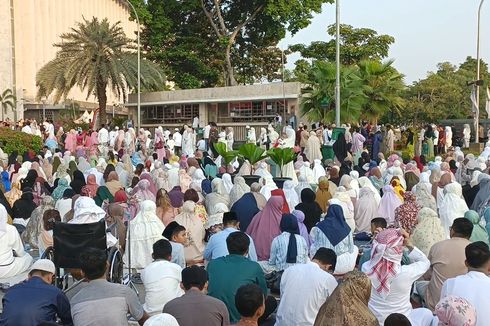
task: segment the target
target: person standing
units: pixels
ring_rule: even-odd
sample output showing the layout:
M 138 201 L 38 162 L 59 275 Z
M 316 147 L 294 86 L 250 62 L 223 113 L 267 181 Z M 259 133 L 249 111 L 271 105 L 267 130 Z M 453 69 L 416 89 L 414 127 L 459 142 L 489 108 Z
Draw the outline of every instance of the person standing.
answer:
M 185 292 L 183 296 L 174 299 L 168 302 L 164 307 L 163 312 L 171 315 L 177 319 L 178 323 L 183 326 L 189 325 L 210 326 L 222 326 L 230 324 L 228 310 L 223 302 L 211 296 L 206 295 L 208 288 L 208 273 L 201 267 L 195 265 L 185 268 L 182 272 L 182 281 L 181 285 Z
M 107 148 L 109 144 L 109 133 L 107 129 L 105 128 L 105 124 L 102 124 L 100 129 L 97 134 L 99 147 L 99 150 L 104 156 L 107 152 Z
M 209 122 L 204 128 L 203 131 L 203 138 L 205 142 L 205 145 L 206 151 L 209 150 L 209 139 L 211 127 Z
M 300 137 L 299 144 L 301 148 L 302 152 L 304 152 L 307 144 L 308 143 L 309 133 L 307 130 L 307 126 L 305 125 L 304 125 L 300 133 Z M 312 160 L 311 163 L 313 162 Z
M 175 128 L 172 138 L 174 142 L 174 154 L 178 156 L 180 155 L 182 146 L 182 136 L 178 128 Z
M 337 282 L 331 274 L 335 269 L 337 257 L 333 250 L 324 248 L 320 248 L 311 260 L 305 264 L 297 264 L 286 269 L 281 278 L 280 288 L 281 298 L 277 313 L 275 326 L 304 325 L 313 325 L 320 308 L 337 287 Z
M 465 263 L 468 268 L 468 273 L 446 280 L 443 285 L 441 292 L 441 299 L 450 296 L 456 296 L 465 299 L 476 308 L 477 315 L 477 321 L 476 326 L 486 326 L 490 318 L 490 298 L 488 294 L 490 293 L 490 278 L 488 277 L 490 270 L 490 251 L 488 245 L 481 241 L 469 244 L 465 249 L 465 255 L 466 259 Z
M 391 155 L 391 154 L 394 150 L 394 145 L 395 137 L 392 126 L 388 124 L 386 127 L 387 127 L 386 140 L 385 138 L 386 148 L 387 153 Z
M 30 271 L 28 280 L 15 285 L 8 290 L 3 299 L 3 312 L 0 316 L 0 325 L 10 325 L 37 326 L 43 323 L 56 323 L 58 317 L 64 325 L 73 325 L 70 308 L 70 304 L 65 294 L 59 289 L 51 284 L 55 276 L 55 266 L 49 259 L 38 259 L 32 266 Z
M 364 143 L 367 139 L 359 132 L 359 128 L 355 126 L 354 131 L 352 137 L 352 147 L 351 149 L 354 161 L 353 161 L 356 165 L 360 157 L 364 147 Z
M 383 136 L 382 135 L 380 126 L 378 126 L 377 125 L 375 134 L 373 135 L 372 154 L 371 159 L 374 160 L 378 160 L 378 154 L 380 153 L 383 140 Z

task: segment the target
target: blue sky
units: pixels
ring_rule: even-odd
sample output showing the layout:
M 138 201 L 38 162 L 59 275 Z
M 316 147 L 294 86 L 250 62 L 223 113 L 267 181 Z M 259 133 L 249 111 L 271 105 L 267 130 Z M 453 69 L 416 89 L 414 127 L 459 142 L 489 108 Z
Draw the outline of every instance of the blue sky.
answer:
M 409 83 L 425 77 L 428 71 L 434 71 L 438 62 L 448 61 L 454 64 L 462 63 L 468 55 L 476 57 L 476 35 L 477 25 L 476 21 L 477 11 L 480 0 L 341 0 L 341 22 L 358 27 L 366 27 L 371 28 L 383 34 L 388 34 L 395 37 L 395 44 L 391 47 L 389 57 L 395 60 L 395 65 L 397 69 L 406 75 L 405 81 Z M 335 5 L 325 4 L 321 14 L 315 16 L 310 26 L 292 37 L 290 35 L 280 43 L 280 47 L 286 48 L 288 44 L 303 43 L 307 44 L 314 40 L 330 39 L 325 28 L 335 22 Z M 488 0 L 483 4 L 481 31 L 481 56 L 486 62 L 490 62 L 490 1 Z M 288 59 L 288 68 L 293 67 L 298 56 L 292 54 Z

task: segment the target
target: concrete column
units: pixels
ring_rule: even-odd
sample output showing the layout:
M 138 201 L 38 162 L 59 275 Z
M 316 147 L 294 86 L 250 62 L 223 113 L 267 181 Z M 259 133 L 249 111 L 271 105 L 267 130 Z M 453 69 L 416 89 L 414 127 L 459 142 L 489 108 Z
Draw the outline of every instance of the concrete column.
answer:
M 200 127 L 204 127 L 208 122 L 208 116 L 207 103 L 200 103 L 199 106 L 199 123 Z

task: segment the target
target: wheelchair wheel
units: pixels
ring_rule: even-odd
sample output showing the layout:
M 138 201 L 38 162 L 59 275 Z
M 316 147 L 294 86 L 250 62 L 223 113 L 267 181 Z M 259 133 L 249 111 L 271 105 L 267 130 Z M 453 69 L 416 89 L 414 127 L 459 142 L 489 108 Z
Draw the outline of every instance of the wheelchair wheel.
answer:
M 54 248 L 51 246 L 49 246 L 43 253 L 41 257 L 39 258 L 44 259 L 48 259 L 52 261 L 54 264 Z
M 122 283 L 123 273 L 123 261 L 121 253 L 116 247 L 112 247 L 109 252 L 108 259 L 109 257 L 109 269 L 107 275 L 107 280 L 112 283 Z
M 63 284 L 65 281 L 65 277 L 64 275 L 60 275 L 60 270 L 55 264 L 56 270 L 56 275 L 54 279 L 53 280 L 53 285 L 56 285 L 58 288 L 63 289 Z M 43 254 L 40 258 L 42 259 L 46 259 L 51 260 L 54 264 L 54 247 L 51 246 L 47 248 L 46 249 Z

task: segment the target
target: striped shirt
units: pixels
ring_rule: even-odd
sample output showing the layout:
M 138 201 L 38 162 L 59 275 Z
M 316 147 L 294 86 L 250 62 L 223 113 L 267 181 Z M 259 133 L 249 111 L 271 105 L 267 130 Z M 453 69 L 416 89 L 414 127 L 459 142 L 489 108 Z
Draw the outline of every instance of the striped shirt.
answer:
M 287 258 L 287 253 L 290 235 L 288 232 L 284 232 L 273 239 L 271 249 L 271 254 L 269 260 L 269 264 L 273 266 L 278 270 L 283 270 L 295 264 L 286 262 Z M 295 235 L 297 246 L 297 250 L 296 263 L 305 263 L 309 260 L 308 257 L 308 246 L 305 239 L 300 235 Z

